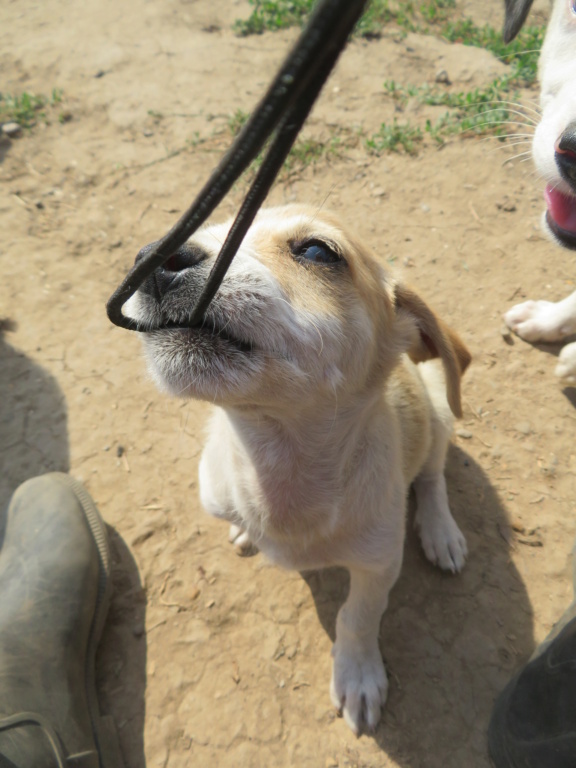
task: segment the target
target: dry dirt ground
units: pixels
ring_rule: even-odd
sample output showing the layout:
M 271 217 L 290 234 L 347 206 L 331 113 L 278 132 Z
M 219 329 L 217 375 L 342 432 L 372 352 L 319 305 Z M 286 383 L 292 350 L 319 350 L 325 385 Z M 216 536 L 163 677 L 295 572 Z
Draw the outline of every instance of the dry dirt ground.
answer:
M 574 534 L 576 396 L 553 377 L 557 346 L 536 347 L 501 336 L 501 313 L 523 297 L 558 299 L 574 289 L 573 255 L 549 244 L 539 233 L 542 188 L 529 162 L 509 161 L 519 149 L 490 141 L 452 139 L 441 151 L 431 147 L 416 155 L 369 156 L 362 147 L 351 148 L 276 184 L 272 202 L 300 200 L 335 209 L 394 269 L 398 269 L 460 333 L 475 355 L 464 385 L 465 411 L 448 458 L 447 475 L 453 512 L 469 542 L 469 560 L 461 576 L 445 576 L 425 561 L 409 520 L 404 567 L 382 623 L 381 644 L 392 686 L 377 734 L 356 739 L 331 708 L 328 691 L 335 614 L 347 591 L 347 575 L 339 570 L 303 575 L 272 568 L 261 556 L 240 560 L 227 543 L 225 525 L 207 518 L 200 507 L 196 477 L 207 405 L 162 397 L 147 378 L 137 336 L 109 325 L 103 305 L 141 246 L 163 234 L 193 198 L 229 140 L 227 120 L 238 108 L 250 110 L 295 35 L 294 31 L 240 39 L 229 30 L 233 19 L 248 14 L 248 5 L 230 0 L 89 0 L 85 2 L 13 0 L 0 6 L 0 70 L 2 91 L 46 93 L 61 87 L 69 120 L 53 119 L 0 146 L 0 314 L 16 324 L 0 341 L 1 507 L 24 478 L 52 469 L 68 470 L 86 484 L 111 528 L 116 593 L 97 664 L 103 710 L 114 715 L 128 768 L 193 766 L 487 768 L 485 733 L 493 700 L 513 672 L 545 636 L 570 599 L 569 554 Z M 504 67 L 486 52 L 413 35 L 402 41 L 353 42 L 327 87 L 308 130 L 321 137 L 335 126 L 373 130 L 393 113 L 382 82 L 433 83 L 437 70 L 446 68 L 456 90 L 487 82 Z M 473 7 L 477 20 L 500 24 L 501 10 L 495 0 Z M 236 209 L 244 186 L 238 186 L 219 212 L 223 218 Z

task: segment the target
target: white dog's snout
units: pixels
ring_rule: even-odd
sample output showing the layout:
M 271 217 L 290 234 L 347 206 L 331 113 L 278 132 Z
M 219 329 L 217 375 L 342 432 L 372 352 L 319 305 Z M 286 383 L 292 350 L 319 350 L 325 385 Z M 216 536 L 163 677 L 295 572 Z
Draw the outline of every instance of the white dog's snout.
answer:
M 573 120 L 562 133 L 555 148 L 555 160 L 561 174 L 565 181 L 576 191 L 576 120 Z

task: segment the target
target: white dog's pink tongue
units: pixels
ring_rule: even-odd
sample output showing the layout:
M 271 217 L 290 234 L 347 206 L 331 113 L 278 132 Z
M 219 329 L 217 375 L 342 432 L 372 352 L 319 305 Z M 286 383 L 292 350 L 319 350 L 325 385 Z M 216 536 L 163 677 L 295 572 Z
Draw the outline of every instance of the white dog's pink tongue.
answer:
M 545 198 L 548 210 L 551 217 L 557 226 L 568 232 L 576 234 L 576 198 L 571 196 L 566 195 L 550 185 L 547 185 L 545 191 Z

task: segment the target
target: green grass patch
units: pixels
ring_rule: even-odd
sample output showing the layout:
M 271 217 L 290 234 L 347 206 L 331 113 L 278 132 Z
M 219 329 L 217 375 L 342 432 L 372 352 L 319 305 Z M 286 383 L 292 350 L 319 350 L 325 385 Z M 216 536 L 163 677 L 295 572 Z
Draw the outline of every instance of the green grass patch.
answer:
M 393 126 L 383 123 L 379 131 L 366 141 L 366 146 L 369 151 L 379 153 L 387 149 L 397 151 L 401 148 L 413 155 L 416 150 L 416 143 L 421 143 L 427 134 L 435 143 L 442 144 L 449 136 L 457 134 L 463 136 L 492 135 L 504 138 L 507 132 L 507 124 L 515 119 L 510 111 L 510 102 L 514 100 L 513 83 L 512 78 L 497 78 L 488 86 L 465 92 L 453 93 L 424 86 L 403 86 L 393 81 L 386 81 L 384 85 L 386 91 L 401 107 L 411 98 L 417 99 L 420 103 L 433 106 L 445 106 L 449 110 L 435 122 L 427 120 L 423 128 L 406 123 L 401 125 L 395 121 Z M 395 138 L 398 133 L 407 137 L 407 144 Z
M 513 69 L 515 77 L 528 84 L 535 80 L 538 54 L 542 44 L 544 35 L 544 27 L 529 26 L 522 30 L 514 41 L 509 44 L 503 42 L 501 32 L 488 25 L 480 27 L 471 20 L 462 18 L 454 20 L 455 0 L 428 0 L 418 3 L 411 0 L 372 0 L 356 27 L 353 34 L 367 38 L 379 37 L 386 26 L 391 25 L 401 33 L 416 32 L 423 34 L 435 34 L 449 41 L 487 49 Z M 315 0 L 249 0 L 253 10 L 248 19 L 235 21 L 234 28 L 236 33 L 243 36 L 304 25 Z
M 341 157 L 347 149 L 358 144 L 358 135 L 351 132 L 335 130 L 326 140 L 322 140 L 310 137 L 301 137 L 297 138 L 288 155 L 279 174 L 279 179 L 284 181 L 290 177 L 300 173 L 310 166 L 314 166 L 319 162 Z M 259 169 L 262 163 L 266 149 L 252 163 L 249 172 L 253 174 Z
M 299 26 L 308 15 L 313 5 L 314 0 L 248 0 L 253 8 L 251 15 L 245 20 L 237 20 L 232 27 L 239 36 L 246 36 L 254 34 L 261 34 L 267 30 L 278 30 L 294 26 Z
M 232 27 L 237 34 L 244 36 L 283 29 L 304 24 L 316 0 L 248 0 L 253 9 L 247 20 L 237 20 Z M 409 0 L 394 2 L 387 0 L 372 0 L 356 27 L 355 34 L 367 38 L 380 36 L 383 27 L 392 22 L 401 29 L 408 31 L 415 29 L 415 5 Z M 428 14 L 434 15 L 429 7 L 437 5 L 453 4 L 455 0 L 431 0 L 425 4 Z
M 281 175 L 289 174 L 296 171 L 302 170 L 308 166 L 317 163 L 320 159 L 338 156 L 343 151 L 347 148 L 358 143 L 358 135 L 348 131 L 334 130 L 326 141 L 322 141 L 312 138 L 298 137 L 285 161 Z M 227 119 L 227 128 L 233 137 L 237 136 L 250 117 L 249 113 L 239 109 Z M 266 150 L 263 150 L 251 165 L 251 170 L 255 171 L 260 167 Z
M 227 123 L 228 130 L 231 132 L 232 136 L 236 136 L 244 126 L 248 120 L 251 114 L 241 109 L 239 109 L 229 117 Z
M 322 140 L 310 137 L 301 136 L 297 138 L 286 159 L 279 175 L 280 179 L 285 179 L 290 175 L 301 172 L 310 165 L 314 165 L 321 160 L 339 157 L 348 149 L 358 145 L 360 138 L 359 132 L 342 129 L 332 128 L 326 140 Z M 228 118 L 225 132 L 235 137 L 242 129 L 250 117 L 249 113 L 239 109 Z M 250 166 L 249 173 L 253 175 L 260 167 L 267 149 L 267 145 Z
M 537 63 L 540 50 L 542 46 L 545 31 L 544 27 L 529 26 L 523 29 L 515 40 L 508 44 L 503 43 L 501 32 L 488 25 L 479 27 L 467 18 L 456 22 L 448 22 L 443 25 L 441 32 L 443 37 L 451 42 L 457 42 L 470 46 L 484 48 L 490 51 L 503 62 L 511 66 L 511 77 L 516 81 L 516 85 L 529 85 L 535 81 L 537 74 Z
M 515 120 L 513 103 L 517 101 L 517 89 L 531 85 L 536 80 L 538 55 L 543 41 L 544 29 L 540 27 L 528 27 L 509 45 L 504 44 L 499 33 L 489 26 L 479 27 L 467 19 L 456 22 L 447 22 L 443 27 L 444 36 L 451 41 L 488 49 L 510 67 L 510 73 L 495 79 L 486 86 L 463 92 L 453 92 L 428 86 L 403 86 L 393 81 L 385 81 L 384 87 L 389 96 L 402 107 L 411 97 L 423 104 L 434 106 L 446 106 L 449 110 L 434 123 L 428 119 L 423 129 L 436 143 L 441 144 L 448 136 L 458 134 L 465 136 L 478 135 L 493 135 L 505 138 L 508 125 Z M 382 134 L 391 131 L 391 126 L 383 123 L 379 132 L 367 141 L 367 148 L 374 152 Z M 406 124 L 403 129 L 409 133 L 410 125 Z
M 409 154 L 416 154 L 417 150 L 417 145 L 421 143 L 424 137 L 422 130 L 418 126 L 413 126 L 408 123 L 402 124 L 395 119 L 392 124 L 382 123 L 378 132 L 366 140 L 365 145 L 368 150 L 374 154 L 380 154 L 384 152 L 397 152 L 401 150 Z
M 0 93 L 0 122 L 16 122 L 24 128 L 30 128 L 40 119 L 46 119 L 46 108 L 55 106 L 62 101 L 62 92 L 58 89 L 53 89 L 51 96 L 49 97 L 24 92 L 20 94 L 14 94 Z

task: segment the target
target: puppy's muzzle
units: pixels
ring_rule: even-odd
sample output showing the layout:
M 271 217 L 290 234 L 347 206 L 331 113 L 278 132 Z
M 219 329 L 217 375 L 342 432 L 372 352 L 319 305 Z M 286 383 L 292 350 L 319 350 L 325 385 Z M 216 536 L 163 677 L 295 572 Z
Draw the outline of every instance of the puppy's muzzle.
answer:
M 158 268 L 145 280 L 140 289 L 141 292 L 152 297 L 159 303 L 165 295 L 179 286 L 182 278 L 187 270 L 192 269 L 202 262 L 209 258 L 209 254 L 195 244 L 185 243 L 165 262 L 163 266 Z M 156 245 L 155 241 L 141 249 L 136 258 L 135 263 L 137 263 L 146 257 Z
M 576 194 L 576 121 L 572 121 L 567 127 L 560 137 L 555 148 L 555 161 L 562 177 Z

